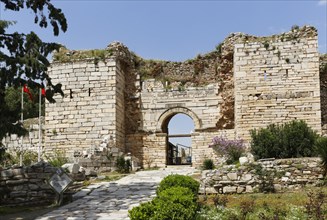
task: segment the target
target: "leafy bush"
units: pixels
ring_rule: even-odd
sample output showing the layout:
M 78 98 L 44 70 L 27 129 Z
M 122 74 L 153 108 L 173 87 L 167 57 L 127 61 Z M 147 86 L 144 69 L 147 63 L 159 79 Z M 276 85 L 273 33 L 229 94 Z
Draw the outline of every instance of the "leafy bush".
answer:
M 158 208 L 154 219 L 178 219 L 183 220 L 183 219 L 187 220 L 192 218 L 195 214 L 197 209 L 197 205 L 196 201 L 197 197 L 193 194 L 192 190 L 188 188 L 178 186 L 176 187 L 172 187 L 162 191 L 158 194 L 158 198 L 154 202 Z
M 196 198 L 191 190 L 187 188 L 177 186 L 161 191 L 158 195 L 153 201 L 141 204 L 140 206 L 136 207 L 129 211 L 129 215 L 132 220 L 168 220 L 172 219 L 181 220 L 188 220 L 193 218 L 196 213 L 197 207 Z
M 210 146 L 211 147 L 219 154 L 224 155 L 227 157 L 227 163 L 230 164 L 237 162 L 242 155 L 245 151 L 245 145 L 244 140 L 240 139 L 229 140 L 224 136 L 223 135 L 219 137 L 218 136 L 213 138 L 212 143 Z
M 199 188 L 200 184 L 195 180 L 191 177 L 182 175 L 174 174 L 166 177 L 161 181 L 157 190 L 157 193 L 159 196 L 160 192 L 172 187 L 179 186 L 189 188 L 193 193 L 195 197 L 198 193 Z
M 59 168 L 63 165 L 67 163 L 68 161 L 67 157 L 65 155 L 64 151 L 60 150 L 54 150 L 54 153 L 51 155 L 45 155 L 45 157 L 48 163 L 52 165 L 54 167 L 59 167 Z
M 136 207 L 135 207 L 131 210 L 129 210 L 129 216 L 131 220 L 148 220 L 152 219 L 153 214 L 156 212 L 156 205 L 152 202 L 145 202 L 147 203 L 143 203 Z
M 321 137 L 317 140 L 316 145 L 316 149 L 317 153 L 320 157 L 321 159 L 321 163 L 324 170 L 324 176 L 326 176 L 327 172 L 327 137 Z
M 296 120 L 280 125 L 272 124 L 267 127 L 258 130 L 254 129 L 250 131 L 252 140 L 251 141 L 251 151 L 256 159 L 265 158 L 285 158 L 302 157 L 306 157 L 315 156 L 314 145 L 316 140 L 319 136 L 303 121 L 297 121 Z
M 38 161 L 38 156 L 37 152 L 29 150 L 19 151 L 14 150 L 7 152 L 3 151 L 1 156 L 0 159 L 0 164 L 4 165 L 5 166 L 10 166 L 21 163 L 20 162 L 20 155 L 23 154 L 22 161 L 22 162 L 24 166 L 28 166 Z
M 205 159 L 203 162 L 202 168 L 204 169 L 202 170 L 210 170 L 214 169 L 214 164 L 212 159 Z
M 125 160 L 123 156 L 119 156 L 121 157 L 118 157 L 116 163 L 117 171 L 121 173 L 129 173 L 131 168 L 131 164 L 130 160 Z

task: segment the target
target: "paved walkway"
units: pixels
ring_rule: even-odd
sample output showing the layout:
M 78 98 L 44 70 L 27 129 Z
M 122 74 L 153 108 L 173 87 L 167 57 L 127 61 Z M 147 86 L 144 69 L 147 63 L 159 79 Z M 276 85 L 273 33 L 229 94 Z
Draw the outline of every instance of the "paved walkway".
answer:
M 167 168 L 163 170 L 149 171 L 142 171 L 132 174 L 114 182 L 105 182 L 94 184 L 74 195 L 74 197 L 81 197 L 73 202 L 36 219 L 41 220 L 46 220 L 53 219 L 58 220 L 62 219 L 73 220 L 81 220 L 85 219 L 89 220 L 93 219 L 104 220 L 119 220 L 128 219 L 128 210 L 132 209 L 134 206 L 138 206 L 140 203 L 152 200 L 155 196 L 155 191 L 160 181 L 166 176 L 173 173 L 187 175 L 191 175 L 196 169 L 189 167 L 183 168 Z

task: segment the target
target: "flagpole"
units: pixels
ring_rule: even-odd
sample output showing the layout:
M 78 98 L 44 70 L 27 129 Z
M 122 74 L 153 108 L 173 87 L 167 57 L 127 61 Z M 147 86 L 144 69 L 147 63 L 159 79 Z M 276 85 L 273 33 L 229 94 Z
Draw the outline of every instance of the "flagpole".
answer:
M 38 155 L 38 162 L 42 161 L 41 160 L 41 129 L 42 131 L 41 122 L 41 105 L 42 97 L 40 96 L 42 96 L 41 92 L 42 94 L 42 90 L 43 89 L 39 88 L 39 140 Z
M 24 91 L 24 87 L 22 85 L 21 92 L 21 122 L 23 126 L 23 118 L 24 120 L 23 114 L 24 103 L 23 105 L 24 98 L 23 95 Z M 22 153 L 23 151 L 23 136 L 21 136 L 21 140 L 20 153 L 20 166 L 22 166 L 23 162 L 22 163 L 23 157 Z

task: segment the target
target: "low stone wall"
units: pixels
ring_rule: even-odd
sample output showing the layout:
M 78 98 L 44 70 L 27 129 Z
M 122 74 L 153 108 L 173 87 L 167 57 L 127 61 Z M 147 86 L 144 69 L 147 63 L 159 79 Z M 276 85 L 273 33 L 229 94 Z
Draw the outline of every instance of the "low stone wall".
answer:
M 24 126 L 28 131 L 28 132 L 23 138 L 23 145 L 21 145 L 22 138 L 17 136 L 17 134 L 14 134 L 8 135 L 1 140 L 0 140 L 4 147 L 8 149 L 10 151 L 19 150 L 22 146 L 23 150 L 27 150 L 38 151 L 39 143 L 39 129 L 38 118 L 32 118 L 24 120 Z M 42 132 L 41 136 L 42 140 L 41 144 L 42 150 L 45 146 L 44 141 L 44 127 L 43 125 L 42 128 Z M 42 117 L 42 124 L 44 125 L 44 117 Z
M 269 183 L 273 187 L 276 192 L 295 190 L 299 189 L 304 186 L 311 185 L 315 186 L 319 184 L 323 178 L 323 171 L 320 165 L 320 158 L 293 158 L 291 159 L 266 159 L 257 161 L 250 164 L 246 164 L 238 167 L 234 165 L 227 165 L 215 170 L 206 170 L 202 172 L 200 193 L 218 194 L 217 193 L 223 194 L 232 193 L 248 193 L 259 192 L 263 186 L 269 187 Z
M 54 202 L 55 198 L 55 193 L 48 184 L 47 181 L 57 170 L 57 168 L 53 167 L 47 163 L 41 162 L 30 166 L 24 167 L 15 167 L 1 170 L 0 167 L 0 205 L 22 205 L 45 204 L 50 204 Z

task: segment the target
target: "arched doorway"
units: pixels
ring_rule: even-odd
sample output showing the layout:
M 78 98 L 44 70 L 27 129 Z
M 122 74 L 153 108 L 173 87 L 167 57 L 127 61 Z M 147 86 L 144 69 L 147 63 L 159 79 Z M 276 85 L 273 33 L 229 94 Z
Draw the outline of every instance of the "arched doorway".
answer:
M 195 126 L 193 121 L 191 117 L 186 114 L 182 113 L 175 113 L 166 118 L 162 126 L 162 132 L 167 133 L 166 146 L 166 165 L 191 165 L 192 163 L 191 133 L 194 131 Z

